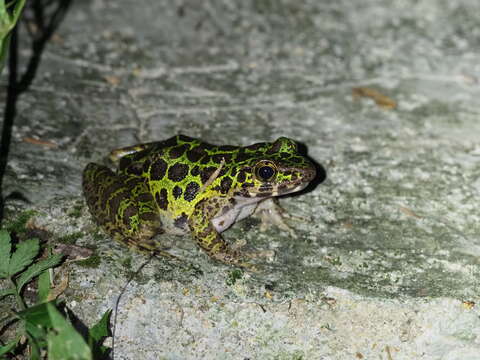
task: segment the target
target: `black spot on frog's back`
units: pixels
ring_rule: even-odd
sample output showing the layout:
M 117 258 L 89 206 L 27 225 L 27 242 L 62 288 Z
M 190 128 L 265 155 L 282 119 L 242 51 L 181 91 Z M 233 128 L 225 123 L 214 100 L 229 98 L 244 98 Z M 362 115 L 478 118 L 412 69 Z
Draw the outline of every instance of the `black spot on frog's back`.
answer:
M 166 162 L 162 159 L 158 159 L 153 162 L 153 163 L 150 168 L 150 174 L 151 180 L 160 180 L 164 178 L 168 166 Z
M 225 152 L 230 152 L 234 151 L 238 149 L 238 146 L 228 145 L 217 146 L 218 151 Z
M 252 153 L 247 153 L 243 150 L 245 149 L 241 149 L 236 155 L 235 160 L 235 162 L 239 163 L 243 162 L 248 159 L 253 158 L 251 157 L 255 155 L 250 154 Z
M 215 171 L 217 169 L 214 167 L 207 167 L 203 169 L 202 169 L 200 173 L 200 177 L 203 184 L 205 184 L 210 178 Z
M 244 183 L 246 180 L 246 171 L 244 170 L 240 170 L 237 175 L 237 182 L 242 183 Z
M 180 157 L 186 152 L 189 147 L 189 145 L 187 144 L 183 144 L 174 147 L 170 149 L 169 154 L 170 158 L 172 159 L 176 159 Z
M 219 164 L 223 161 L 222 160 L 227 164 L 230 163 L 232 158 L 232 154 L 230 153 L 221 153 L 213 155 L 212 154 L 212 159 L 215 163 Z
M 272 146 L 265 152 L 270 155 L 279 152 L 280 149 L 282 144 L 280 141 L 275 141 Z
M 185 178 L 188 173 L 189 168 L 188 165 L 181 163 L 175 163 L 175 164 L 171 166 L 168 170 L 168 178 L 173 181 L 175 182 L 179 182 Z
M 226 194 L 230 189 L 232 185 L 232 179 L 228 177 L 226 177 L 222 179 L 220 185 L 220 191 L 222 194 Z
M 264 143 L 257 143 L 244 147 L 245 150 L 250 151 L 257 151 L 262 149 L 266 144 Z
M 173 195 L 175 199 L 177 199 L 181 196 L 183 191 L 181 187 L 177 186 L 175 186 L 172 191 L 172 195 Z
M 200 188 L 200 187 L 197 183 L 192 181 L 188 184 L 187 185 L 184 192 L 184 198 L 185 200 L 190 202 L 195 199 L 196 196 Z
M 206 151 L 203 148 L 195 147 L 192 149 L 187 151 L 186 154 L 187 159 L 192 162 L 197 162 L 203 157 L 207 155 Z
M 196 140 L 192 138 L 184 135 L 179 134 L 181 135 L 174 136 L 162 142 L 161 146 L 162 148 L 173 147 L 183 142 L 192 142 Z
M 143 164 L 141 163 L 132 163 L 124 170 L 127 174 L 139 176 L 143 174 Z
M 193 176 L 198 176 L 200 172 L 200 169 L 198 165 L 195 165 L 190 171 L 190 175 Z
M 167 190 L 164 188 L 155 194 L 155 199 L 159 208 L 163 210 L 167 210 L 168 206 L 168 203 Z

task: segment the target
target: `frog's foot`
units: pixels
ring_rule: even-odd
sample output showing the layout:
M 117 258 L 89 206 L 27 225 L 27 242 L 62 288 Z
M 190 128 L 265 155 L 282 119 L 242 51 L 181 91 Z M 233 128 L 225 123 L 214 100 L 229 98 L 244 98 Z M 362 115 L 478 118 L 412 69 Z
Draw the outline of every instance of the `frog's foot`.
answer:
M 249 258 L 254 258 L 250 254 L 236 250 L 231 249 L 229 248 L 224 251 L 215 253 L 210 255 L 214 260 L 219 261 L 225 264 L 230 265 L 236 266 L 250 271 L 257 272 L 258 270 L 257 265 L 245 261 Z
M 147 253 L 152 255 L 164 257 L 170 260 L 180 261 L 184 261 L 183 260 L 176 256 L 168 252 L 168 248 L 162 247 L 156 242 L 152 239 L 147 240 L 149 241 L 142 242 L 135 244 L 135 249 L 143 253 Z
M 146 255 L 152 255 L 164 257 L 171 260 L 180 261 L 184 261 L 173 254 L 171 254 L 167 251 L 169 248 L 163 246 L 152 238 L 153 236 L 149 231 L 146 237 L 144 233 L 136 234 L 135 233 L 136 237 L 130 236 L 124 236 L 120 234 L 114 234 L 113 239 L 127 246 L 132 251 Z
M 263 250 L 261 251 L 257 251 L 245 254 L 245 256 L 249 258 L 250 259 L 260 259 L 258 258 L 266 259 L 269 261 L 273 261 L 273 260 L 275 257 L 275 251 L 271 250 Z
M 300 221 L 307 221 L 307 219 L 295 216 L 288 214 L 286 210 L 281 207 L 276 199 L 277 198 L 271 198 L 264 201 L 260 202 L 253 214 L 261 219 L 260 231 L 266 231 L 270 226 L 275 226 L 282 230 L 287 231 L 292 238 L 298 238 L 295 232 L 285 221 L 285 219 L 288 219 Z

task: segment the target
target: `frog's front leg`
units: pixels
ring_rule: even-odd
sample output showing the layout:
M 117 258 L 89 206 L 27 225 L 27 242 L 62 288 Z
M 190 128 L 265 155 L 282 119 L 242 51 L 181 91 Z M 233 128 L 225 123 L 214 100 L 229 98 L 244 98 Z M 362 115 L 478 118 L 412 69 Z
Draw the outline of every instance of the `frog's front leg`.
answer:
M 269 198 L 259 203 L 254 212 L 253 215 L 260 218 L 261 222 L 260 231 L 266 231 L 270 226 L 275 226 L 284 231 L 288 232 L 292 238 L 297 238 L 295 231 L 286 223 L 285 219 L 291 219 L 307 221 L 300 217 L 291 215 L 283 208 L 280 205 L 277 198 L 273 197 L 274 198 Z
M 197 204 L 192 214 L 189 218 L 189 225 L 191 232 L 199 246 L 211 257 L 224 263 L 237 265 L 241 266 L 246 264 L 241 261 L 241 256 L 240 252 L 234 250 L 228 247 L 228 246 L 217 230 L 212 220 L 221 208 L 229 206 L 226 199 L 213 198 L 211 199 L 204 199 Z

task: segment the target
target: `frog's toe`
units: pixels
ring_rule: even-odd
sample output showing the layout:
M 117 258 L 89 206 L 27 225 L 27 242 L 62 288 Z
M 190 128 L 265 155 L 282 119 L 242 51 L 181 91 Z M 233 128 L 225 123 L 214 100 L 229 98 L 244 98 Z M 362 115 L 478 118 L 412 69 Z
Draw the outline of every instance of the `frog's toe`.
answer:
M 275 199 L 267 199 L 259 204 L 256 209 L 254 215 L 260 218 L 261 222 L 260 229 L 263 232 L 274 226 L 282 230 L 287 232 L 293 239 L 298 237 L 293 228 L 292 228 L 286 223 L 285 219 L 293 219 L 298 220 L 298 217 L 290 215 L 287 211 L 282 208 Z
M 275 258 L 276 254 L 275 251 L 271 250 L 261 250 L 263 251 L 258 251 L 247 253 L 244 255 L 250 259 L 265 259 L 269 262 L 273 262 Z
M 241 261 L 241 260 L 244 256 L 244 254 L 237 250 L 229 249 L 228 250 L 215 253 L 211 255 L 212 258 L 218 261 L 222 262 L 226 264 L 235 264 Z

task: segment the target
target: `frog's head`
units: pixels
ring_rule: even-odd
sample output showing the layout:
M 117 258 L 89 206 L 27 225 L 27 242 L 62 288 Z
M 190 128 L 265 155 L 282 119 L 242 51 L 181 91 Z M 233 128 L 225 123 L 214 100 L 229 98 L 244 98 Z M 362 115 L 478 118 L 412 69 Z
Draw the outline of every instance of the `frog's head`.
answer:
M 276 196 L 298 191 L 303 190 L 316 175 L 316 170 L 314 165 L 305 157 L 299 154 L 297 145 L 293 140 L 282 137 L 271 143 L 262 143 L 256 144 L 243 148 L 246 160 L 240 167 L 237 177 L 238 195 L 244 197 L 267 197 Z M 245 178 L 244 182 L 239 180 Z

